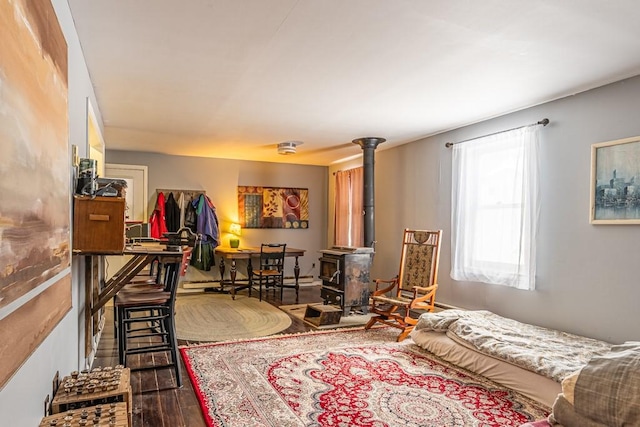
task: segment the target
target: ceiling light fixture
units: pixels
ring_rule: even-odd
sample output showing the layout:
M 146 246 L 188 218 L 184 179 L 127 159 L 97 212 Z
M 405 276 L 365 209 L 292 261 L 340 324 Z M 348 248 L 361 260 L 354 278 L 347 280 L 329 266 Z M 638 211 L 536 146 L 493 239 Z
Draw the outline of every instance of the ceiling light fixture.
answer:
M 299 144 L 300 145 L 304 143 L 300 141 L 287 141 L 278 144 L 277 149 L 278 154 L 287 155 L 296 153 L 296 148 Z

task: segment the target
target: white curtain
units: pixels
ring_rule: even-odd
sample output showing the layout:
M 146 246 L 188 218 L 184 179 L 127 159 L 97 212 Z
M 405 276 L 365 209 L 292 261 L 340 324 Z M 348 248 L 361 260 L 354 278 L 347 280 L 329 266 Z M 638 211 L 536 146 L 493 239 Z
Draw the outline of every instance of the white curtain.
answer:
M 538 153 L 540 125 L 534 125 L 485 137 L 454 145 L 453 152 L 452 195 L 452 263 L 451 278 L 462 281 L 473 281 L 503 285 L 530 290 L 535 288 L 536 256 L 536 237 L 539 213 L 539 174 Z

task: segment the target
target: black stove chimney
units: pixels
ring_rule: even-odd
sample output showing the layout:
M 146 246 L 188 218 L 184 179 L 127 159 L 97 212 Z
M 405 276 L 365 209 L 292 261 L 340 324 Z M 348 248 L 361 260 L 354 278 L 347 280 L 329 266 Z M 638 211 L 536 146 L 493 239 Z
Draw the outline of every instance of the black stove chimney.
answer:
M 365 137 L 351 141 L 355 144 L 359 144 L 363 151 L 363 165 L 364 179 L 363 197 L 364 219 L 364 247 L 373 247 L 375 242 L 374 202 L 374 154 L 375 150 L 379 144 L 385 142 L 386 138 L 374 137 Z

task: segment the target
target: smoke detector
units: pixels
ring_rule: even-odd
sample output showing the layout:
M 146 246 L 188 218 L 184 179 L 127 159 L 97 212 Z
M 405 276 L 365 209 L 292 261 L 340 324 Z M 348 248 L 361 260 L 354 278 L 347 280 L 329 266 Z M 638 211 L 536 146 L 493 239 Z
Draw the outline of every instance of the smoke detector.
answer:
M 287 141 L 278 144 L 277 149 L 278 154 L 287 155 L 296 153 L 296 148 L 299 144 L 300 145 L 304 143 L 300 141 Z

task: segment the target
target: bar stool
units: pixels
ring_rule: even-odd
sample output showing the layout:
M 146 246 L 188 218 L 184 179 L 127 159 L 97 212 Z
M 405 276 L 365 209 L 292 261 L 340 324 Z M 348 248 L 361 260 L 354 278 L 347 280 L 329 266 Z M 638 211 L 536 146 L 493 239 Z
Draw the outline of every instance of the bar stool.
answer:
M 174 321 L 175 300 L 180 276 L 184 276 L 191 256 L 192 248 L 187 248 L 183 250 L 181 261 L 171 262 L 160 265 L 163 288 L 159 290 L 151 290 L 143 292 L 122 290 L 116 295 L 114 304 L 117 314 L 117 325 L 119 360 L 120 364 L 127 366 L 127 356 L 158 352 L 170 352 L 171 360 L 167 364 L 139 367 L 134 369 L 155 369 L 171 367 L 175 369 L 177 388 L 182 386 L 177 340 Z

